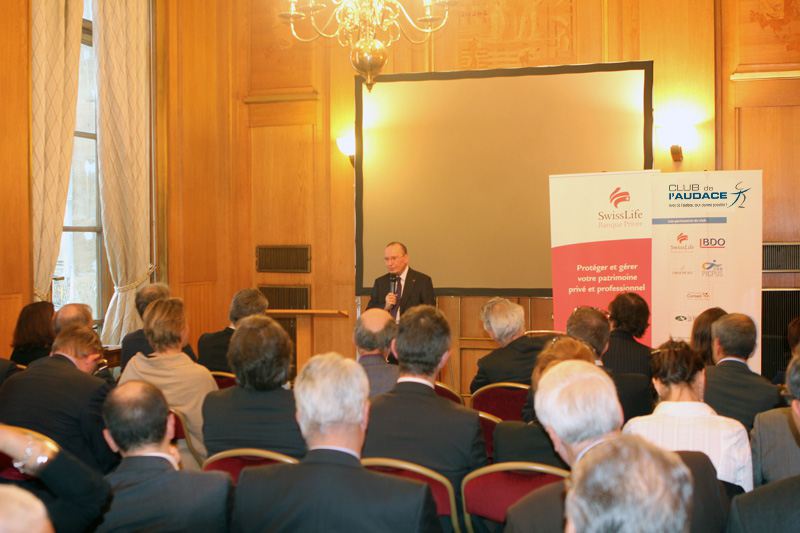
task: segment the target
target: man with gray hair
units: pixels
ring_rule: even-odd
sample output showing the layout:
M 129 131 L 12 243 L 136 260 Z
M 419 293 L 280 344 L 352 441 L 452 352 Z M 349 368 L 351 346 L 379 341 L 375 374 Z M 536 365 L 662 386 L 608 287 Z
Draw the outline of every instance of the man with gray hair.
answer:
M 714 409 L 718 415 L 736 419 L 742 423 L 749 432 L 752 428 L 755 416 L 759 413 L 784 405 L 778 388 L 763 377 L 750 370 L 746 362 L 755 350 L 757 338 L 756 325 L 749 316 L 737 313 L 730 313 L 719 318 L 712 326 L 712 356 L 716 366 L 706 368 L 706 384 L 704 401 Z
M 602 442 L 620 438 L 623 414 L 614 384 L 606 372 L 596 365 L 585 361 L 571 360 L 550 366 L 539 380 L 535 397 L 536 415 L 553 442 L 556 451 L 574 470 L 587 452 Z M 699 510 L 692 518 L 692 532 L 701 533 L 725 531 L 727 501 L 724 490 L 718 480 L 712 463 L 704 454 L 697 452 L 679 452 L 678 454 L 693 474 L 695 485 L 695 508 Z M 564 505 L 565 483 L 557 482 L 538 489 L 521 499 L 507 511 L 506 531 L 511 533 L 564 531 Z
M 399 370 L 397 365 L 388 364 L 387 358 L 391 350 L 391 345 L 397 331 L 397 324 L 389 313 L 381 309 L 373 308 L 365 311 L 358 319 L 354 330 L 353 341 L 356 348 L 358 362 L 364 367 L 370 384 L 370 398 L 388 391 L 393 387 L 397 380 Z
M 602 442 L 587 451 L 583 460 L 576 464 L 572 474 L 573 483 L 566 496 L 567 533 L 591 533 L 605 531 L 624 533 L 685 533 L 688 529 L 692 505 L 692 478 L 688 469 L 677 454 L 661 449 L 638 436 L 628 435 Z
M 524 310 L 520 305 L 502 297 L 494 297 L 481 308 L 481 317 L 484 329 L 499 347 L 477 361 L 478 370 L 470 385 L 472 394 L 483 386 L 499 382 L 512 382 L 530 385 L 532 372 L 539 354 L 549 339 L 545 337 L 526 337 L 525 332 Z
M 89 305 L 80 303 L 70 303 L 63 306 L 55 313 L 53 321 L 54 331 L 57 336 L 63 328 L 71 324 L 78 324 L 93 327 L 93 321 L 92 310 Z
M 751 492 L 735 497 L 732 502 L 728 531 L 732 533 L 751 533 L 770 532 L 779 533 L 796 531 L 800 520 L 800 508 L 797 504 L 797 496 L 800 492 L 800 475 L 797 475 L 797 449 L 796 432 L 781 429 L 786 441 L 766 443 L 774 447 L 773 452 L 776 456 L 773 461 L 781 461 L 781 466 L 788 472 L 787 476 L 757 488 Z M 787 370 L 787 384 L 792 397 L 789 415 L 792 419 L 791 423 L 796 428 L 800 428 L 800 357 L 795 356 L 791 361 Z M 759 418 L 773 411 L 757 415 L 754 433 L 759 426 Z M 758 452 L 754 446 L 754 455 Z
M 335 353 L 314 356 L 302 369 L 294 388 L 298 421 L 309 450 L 305 458 L 297 465 L 282 464 L 245 469 L 240 476 L 235 499 L 231 530 L 236 532 L 355 531 L 417 532 L 439 530 L 435 504 L 429 487 L 424 484 L 366 470 L 359 461 L 369 416 L 368 379 L 360 364 Z
M 239 291 L 233 297 L 228 315 L 229 323 L 227 327 L 220 331 L 201 335 L 198 341 L 198 362 L 211 371 L 231 372 L 228 362 L 226 357 L 232 336 L 236 328 L 236 324 L 240 319 L 250 316 L 265 313 L 269 306 L 268 300 L 260 290 L 252 288 L 247 288 Z
M 152 354 L 154 350 L 148 341 L 142 328 L 140 328 L 124 336 L 121 343 L 120 373 L 124 370 L 130 360 L 138 353 L 142 353 L 146 355 Z M 142 287 L 136 292 L 135 301 L 135 306 L 141 319 L 149 304 L 156 300 L 169 298 L 171 294 L 170 288 L 166 285 L 162 283 L 152 283 Z M 181 350 L 192 358 L 196 363 L 197 359 L 191 346 L 187 343 Z

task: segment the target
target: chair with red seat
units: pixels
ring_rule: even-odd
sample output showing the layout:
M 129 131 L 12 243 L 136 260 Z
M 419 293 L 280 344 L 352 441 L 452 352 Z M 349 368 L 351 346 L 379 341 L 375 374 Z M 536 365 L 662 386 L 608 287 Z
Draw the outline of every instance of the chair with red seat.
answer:
M 217 371 L 211 371 L 212 376 L 216 382 L 220 390 L 237 385 L 235 374 L 229 372 Z
M 487 458 L 491 464 L 493 455 L 493 439 L 494 431 L 497 426 L 502 420 L 496 416 L 483 412 L 479 412 L 479 420 L 486 445 Z
M 442 516 L 449 516 L 455 533 L 460 533 L 461 531 L 458 521 L 455 497 L 455 492 L 451 483 L 446 477 L 428 468 L 410 462 L 388 458 L 372 457 L 374 458 L 364 458 L 360 461 L 364 467 L 377 471 L 400 477 L 424 482 L 430 486 L 437 508 L 437 515 Z
M 216 470 L 228 472 L 236 483 L 241 472 L 245 467 L 256 466 L 278 463 L 297 464 L 298 460 L 286 455 L 267 450 L 252 448 L 237 448 L 217 453 L 206 459 L 203 463 L 202 467 L 203 471 Z
M 499 382 L 490 384 L 480 388 L 472 395 L 471 404 L 472 409 L 488 413 L 505 420 L 522 420 L 521 412 L 526 400 L 530 386 L 518 383 L 508 382 Z
M 543 464 L 527 462 L 506 462 L 480 468 L 470 473 L 463 479 L 461 491 L 465 520 L 469 533 L 473 533 L 472 522 L 469 515 L 505 524 L 505 516 L 508 508 L 533 490 L 570 476 L 568 471 Z
M 196 449 L 189 434 L 187 422 L 184 414 L 180 410 L 170 407 L 169 409 L 175 418 L 175 424 L 174 426 L 175 430 L 174 439 L 177 440 L 184 439 L 186 442 L 188 450 L 197 462 L 198 466 L 202 466 L 203 461 L 199 453 Z
M 450 400 L 461 405 L 465 404 L 464 403 L 462 397 L 453 389 L 441 382 L 437 381 L 435 383 L 435 390 L 436 394 L 440 396 Z

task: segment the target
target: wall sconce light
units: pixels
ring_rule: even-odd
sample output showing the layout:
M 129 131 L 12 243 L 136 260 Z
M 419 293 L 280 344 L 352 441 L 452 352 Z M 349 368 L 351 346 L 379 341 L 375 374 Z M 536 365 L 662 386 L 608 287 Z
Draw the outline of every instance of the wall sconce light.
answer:
M 699 135 L 697 129 L 697 125 L 701 120 L 698 112 L 693 113 L 690 105 L 681 105 L 676 104 L 662 108 L 655 118 L 655 130 L 659 148 L 663 150 L 669 149 L 671 158 L 675 163 L 683 162 L 683 149 L 692 150 L 699 146 Z
M 671 157 L 674 162 L 680 162 L 683 160 L 683 156 L 682 149 L 680 145 L 672 145 L 670 148 Z
M 349 157 L 351 163 L 354 167 L 354 163 L 356 150 L 355 133 L 352 131 L 342 136 L 337 138 L 336 142 L 339 149 L 341 153 Z

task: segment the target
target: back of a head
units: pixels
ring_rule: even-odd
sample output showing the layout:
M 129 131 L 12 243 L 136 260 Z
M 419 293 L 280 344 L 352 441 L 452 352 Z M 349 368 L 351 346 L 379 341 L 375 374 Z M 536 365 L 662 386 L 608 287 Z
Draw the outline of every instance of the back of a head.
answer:
M 573 467 L 572 476 L 573 483 L 567 494 L 565 506 L 567 519 L 576 533 L 597 533 L 613 531 L 619 533 L 681 533 L 689 531 L 692 502 L 692 478 L 688 469 L 677 454 L 661 449 L 638 436 L 627 435 L 604 441 L 589 450 L 581 460 Z
M 307 442 L 320 435 L 324 435 L 329 428 L 364 424 L 364 410 L 369 394 L 369 383 L 363 367 L 352 359 L 348 359 L 337 353 L 332 352 L 312 357 L 302 369 L 295 382 L 294 391 L 299 426 L 302 434 Z
M 17 486 L 16 485 L 0 485 L 0 533 L 48 533 L 54 531 L 47 511 L 42 501 L 28 491 Z
M 793 399 L 800 400 L 800 356 L 794 356 L 791 360 L 787 368 L 786 375 L 786 384 Z
M 532 382 L 535 389 L 540 378 L 550 366 L 560 362 L 572 360 L 579 360 L 591 363 L 594 363 L 595 355 L 590 346 L 584 342 L 575 338 L 568 336 L 554 337 L 551 342 L 542 350 L 537 358 L 536 364 L 533 371 Z
M 107 395 L 102 410 L 103 419 L 114 440 L 123 452 L 130 452 L 149 445 L 153 445 L 161 443 L 165 435 L 169 410 L 167 402 L 162 392 L 152 384 L 142 381 L 133 380 L 118 386 Z
M 753 320 L 747 315 L 738 313 L 730 313 L 721 317 L 712 324 L 712 338 L 718 339 L 725 356 L 731 356 L 743 359 L 748 359 L 755 349 L 757 338 L 756 326 Z
M 183 331 L 186 326 L 186 321 L 183 302 L 180 298 L 163 298 L 152 301 L 143 314 L 144 324 L 143 330 L 148 341 L 155 352 L 161 352 L 168 348 L 181 347 L 181 340 Z
M 691 347 L 700 354 L 703 359 L 704 363 L 709 365 L 713 364 L 712 349 L 712 326 L 715 321 L 727 314 L 721 307 L 714 307 L 705 310 L 697 316 L 694 320 L 691 333 Z
M 577 307 L 567 321 L 566 330 L 567 334 L 580 340 L 586 343 L 592 347 L 598 357 L 602 355 L 609 340 L 610 330 L 610 325 L 608 319 L 604 313 L 596 309 L 584 306 Z
M 800 316 L 792 320 L 789 324 L 787 328 L 787 340 L 788 340 L 791 352 L 794 355 L 800 355 Z
M 93 324 L 92 311 L 90 306 L 86 304 L 76 303 L 71 303 L 65 305 L 54 314 L 54 331 L 57 336 L 63 328 L 71 324 L 79 324 L 89 326 Z
M 443 356 L 450 349 L 450 327 L 444 314 L 434 306 L 420 305 L 410 309 L 401 316 L 398 327 L 397 337 L 395 342 L 400 373 L 412 375 L 430 376 L 434 374 Z
M 519 304 L 512 302 L 505 298 L 499 297 L 495 297 L 488 301 L 481 309 L 481 319 L 485 330 L 494 335 L 500 345 L 505 345 L 514 339 L 515 336 L 524 331 L 524 310 Z
M 24 306 L 19 315 L 14 332 L 11 346 L 15 348 L 24 348 L 47 347 L 51 346 L 55 337 L 55 333 L 53 324 L 54 310 L 53 303 L 46 301 L 32 303 Z
M 357 319 L 354 331 L 354 342 L 357 348 L 365 353 L 372 352 L 386 353 L 390 350 L 391 344 L 397 333 L 397 325 L 392 316 L 387 312 L 381 309 L 372 308 L 366 311 Z
M 573 445 L 592 439 L 596 439 L 621 428 L 623 421 L 623 415 L 614 383 L 606 372 L 593 363 L 585 361 L 574 360 L 557 363 L 546 370 L 540 378 L 534 399 L 536 416 L 544 426 L 549 426 L 566 444 Z
M 253 315 L 262 314 L 269 308 L 269 302 L 262 292 L 257 289 L 251 288 L 247 288 L 239 291 L 235 294 L 232 300 L 229 312 L 229 319 L 231 323 L 236 324 L 240 319 Z
M 615 329 L 625 331 L 637 338 L 641 337 L 645 332 L 649 324 L 650 313 L 648 304 L 641 296 L 635 293 L 628 292 L 617 295 L 609 305 L 609 319 Z
M 51 349 L 52 353 L 59 353 L 67 355 L 76 359 L 82 359 L 93 354 L 104 354 L 103 346 L 99 335 L 89 326 L 76 323 L 69 325 L 62 329 L 54 341 Z
M 228 364 L 236 376 L 238 385 L 246 390 L 265 391 L 275 389 L 283 385 L 288 379 L 290 362 L 293 351 L 293 344 L 285 330 L 272 318 L 262 315 L 252 315 L 240 320 L 230 342 L 227 355 Z
M 158 299 L 162 299 L 169 298 L 171 295 L 170 289 L 167 285 L 160 283 L 154 283 L 145 286 L 138 290 L 135 297 L 135 304 L 137 311 L 142 319 L 149 304 Z
M 671 339 L 652 352 L 650 363 L 652 377 L 667 386 L 684 384 L 691 385 L 700 372 L 705 368 L 701 356 L 684 341 L 676 341 Z

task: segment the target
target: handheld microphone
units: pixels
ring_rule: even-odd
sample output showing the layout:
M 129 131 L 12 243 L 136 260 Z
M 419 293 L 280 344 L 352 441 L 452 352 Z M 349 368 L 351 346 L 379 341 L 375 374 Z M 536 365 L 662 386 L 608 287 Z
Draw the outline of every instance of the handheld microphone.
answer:
M 389 279 L 389 292 L 391 293 L 395 293 L 396 286 L 397 280 L 397 275 L 395 274 L 390 274 Z

